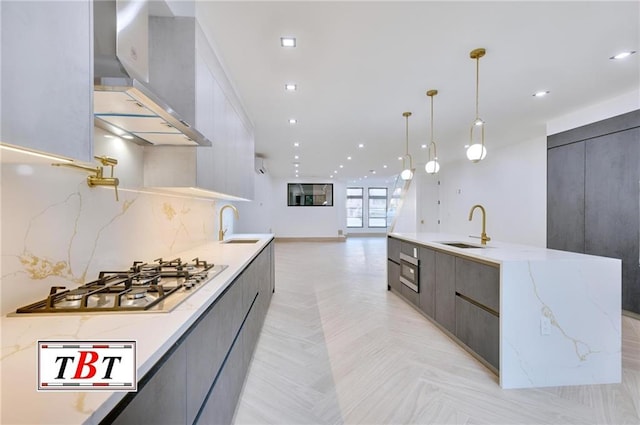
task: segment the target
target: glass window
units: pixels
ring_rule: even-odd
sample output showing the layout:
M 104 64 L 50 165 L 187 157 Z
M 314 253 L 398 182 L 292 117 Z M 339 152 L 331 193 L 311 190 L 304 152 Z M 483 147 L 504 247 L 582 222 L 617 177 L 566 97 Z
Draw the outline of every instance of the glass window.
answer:
M 347 227 L 355 228 L 356 227 L 363 227 L 363 188 L 349 187 L 347 190 L 347 199 L 346 203 L 347 215 Z
M 368 189 L 368 227 L 373 228 L 387 228 L 387 188 L 372 188 L 374 187 Z

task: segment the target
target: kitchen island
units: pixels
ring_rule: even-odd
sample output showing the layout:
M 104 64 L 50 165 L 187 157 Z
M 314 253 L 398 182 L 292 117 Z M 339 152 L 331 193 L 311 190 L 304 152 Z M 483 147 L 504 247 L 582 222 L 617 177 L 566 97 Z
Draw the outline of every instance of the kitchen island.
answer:
M 515 388 L 616 383 L 621 382 L 621 260 L 499 242 L 489 242 L 484 246 L 477 240 L 457 235 L 433 233 L 390 233 L 388 239 L 389 288 L 414 305 L 456 341 L 472 352 L 499 375 L 501 388 Z M 401 266 L 400 253 L 419 259 L 419 293 L 399 281 Z
M 215 416 L 224 412 L 226 421 L 230 420 L 274 288 L 273 261 L 273 235 L 235 235 L 228 239 L 253 239 L 247 243 L 227 243 L 213 242 L 177 254 L 189 259 L 195 256 L 229 266 L 224 271 L 206 283 L 170 312 L 56 314 L 44 313 L 1 318 L 2 334 L 1 378 L 2 404 L 1 422 L 9 424 L 96 424 L 102 421 L 121 423 L 157 423 L 153 415 L 162 417 L 165 422 L 174 422 L 173 417 L 180 418 L 179 423 L 191 423 L 197 416 L 203 424 L 220 418 Z M 137 393 L 102 391 L 77 392 L 71 391 L 37 391 L 37 340 L 62 340 L 79 341 L 94 340 L 137 340 L 137 375 L 139 382 Z M 199 364 L 215 356 L 220 359 L 217 365 Z M 216 353 L 216 348 L 221 348 L 223 339 L 226 345 L 222 353 Z M 169 409 L 162 403 L 167 401 L 178 407 Z M 214 385 L 214 378 L 225 384 L 224 391 L 221 385 Z M 165 381 L 170 375 L 181 379 Z M 225 329 L 235 322 L 234 329 Z

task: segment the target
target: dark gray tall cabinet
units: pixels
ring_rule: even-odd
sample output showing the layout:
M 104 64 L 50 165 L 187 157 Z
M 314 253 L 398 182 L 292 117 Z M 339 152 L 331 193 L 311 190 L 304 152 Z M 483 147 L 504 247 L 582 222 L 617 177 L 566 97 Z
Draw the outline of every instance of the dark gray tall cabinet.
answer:
M 640 314 L 640 110 L 639 110 L 547 137 L 548 151 L 547 176 L 547 247 L 551 248 L 617 258 L 622 259 L 622 309 Z

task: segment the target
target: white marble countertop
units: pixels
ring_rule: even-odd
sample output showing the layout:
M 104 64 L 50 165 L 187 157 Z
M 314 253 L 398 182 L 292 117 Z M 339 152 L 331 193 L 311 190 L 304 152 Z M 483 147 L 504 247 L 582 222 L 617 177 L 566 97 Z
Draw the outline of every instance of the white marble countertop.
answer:
M 509 261 L 539 261 L 562 260 L 583 260 L 588 258 L 594 261 L 604 260 L 606 258 L 596 256 L 531 246 L 495 241 L 489 241 L 485 246 L 481 245 L 479 238 L 442 233 L 388 233 L 394 237 L 425 246 L 484 261 L 499 264 Z M 471 245 L 477 246 L 477 248 L 460 248 L 443 244 L 442 242 L 462 242 Z
M 255 244 L 229 244 L 213 242 L 179 253 L 180 257 L 191 258 L 196 256 L 220 264 L 225 264 L 229 267 L 200 288 L 172 311 L 167 313 L 147 313 L 27 315 L 18 317 L 2 317 L 0 321 L 2 332 L 2 345 L 0 361 L 0 373 L 2 397 L 1 423 L 10 424 L 96 424 L 125 396 L 125 392 L 96 391 L 92 392 L 37 392 L 37 340 L 137 340 L 137 369 L 138 379 L 145 375 L 150 369 L 173 344 L 273 238 L 273 234 L 243 234 L 229 236 L 225 239 L 259 239 Z

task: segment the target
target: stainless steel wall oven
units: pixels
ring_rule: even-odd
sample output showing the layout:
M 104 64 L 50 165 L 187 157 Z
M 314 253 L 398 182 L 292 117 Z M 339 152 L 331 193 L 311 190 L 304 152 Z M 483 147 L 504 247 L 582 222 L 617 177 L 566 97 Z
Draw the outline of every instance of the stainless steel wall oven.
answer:
M 415 292 L 419 293 L 419 259 L 400 252 L 400 282 Z

